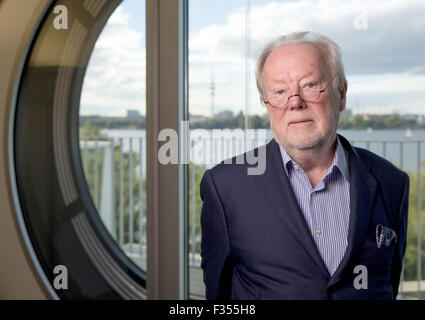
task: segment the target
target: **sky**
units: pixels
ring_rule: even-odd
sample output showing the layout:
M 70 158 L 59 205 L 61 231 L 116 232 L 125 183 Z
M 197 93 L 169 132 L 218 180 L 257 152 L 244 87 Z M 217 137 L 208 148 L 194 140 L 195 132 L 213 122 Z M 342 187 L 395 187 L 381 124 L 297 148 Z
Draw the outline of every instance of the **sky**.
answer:
M 255 68 L 256 60 L 266 43 L 288 32 L 309 30 L 321 33 L 331 38 L 341 47 L 348 84 L 347 106 L 355 113 L 406 113 L 425 114 L 425 11 L 425 0 L 376 0 L 372 1 L 328 0 L 295 0 L 291 1 L 245 0 L 189 0 L 189 113 L 209 116 L 214 112 L 230 110 L 236 113 L 248 106 L 250 114 L 265 114 L 265 109 L 260 103 L 255 83 Z M 81 115 L 96 114 L 111 116 L 124 116 L 127 109 L 137 109 L 144 115 L 146 110 L 145 95 L 145 1 L 135 0 L 124 0 L 111 17 L 97 42 L 86 73 L 81 100 Z M 211 82 L 215 85 L 214 99 L 211 95 Z M 250 41 L 249 51 L 246 50 L 246 39 Z M 245 38 L 247 21 L 249 37 Z

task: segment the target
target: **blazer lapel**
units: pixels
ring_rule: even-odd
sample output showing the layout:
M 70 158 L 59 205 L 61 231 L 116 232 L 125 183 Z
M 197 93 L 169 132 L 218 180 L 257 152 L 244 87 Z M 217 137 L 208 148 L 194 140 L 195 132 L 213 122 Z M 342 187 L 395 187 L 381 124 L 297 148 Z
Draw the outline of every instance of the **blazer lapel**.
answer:
M 330 277 L 329 273 L 319 253 L 310 231 L 298 204 L 288 177 L 285 171 L 278 143 L 273 139 L 267 144 L 266 155 L 266 169 L 264 174 L 256 176 L 255 180 L 260 190 L 269 201 L 284 225 L 289 229 L 292 234 L 299 242 L 301 247 L 305 249 L 322 271 L 326 277 Z
M 353 272 L 353 260 L 358 254 L 363 245 L 365 239 L 367 227 L 368 227 L 373 207 L 377 189 L 377 182 L 369 172 L 371 166 L 366 166 L 356 151 L 345 138 L 339 135 L 340 140 L 348 154 L 350 181 L 350 217 L 348 235 L 348 244 L 346 252 L 340 264 L 328 283 L 328 288 L 334 286 L 345 277 L 348 273 Z

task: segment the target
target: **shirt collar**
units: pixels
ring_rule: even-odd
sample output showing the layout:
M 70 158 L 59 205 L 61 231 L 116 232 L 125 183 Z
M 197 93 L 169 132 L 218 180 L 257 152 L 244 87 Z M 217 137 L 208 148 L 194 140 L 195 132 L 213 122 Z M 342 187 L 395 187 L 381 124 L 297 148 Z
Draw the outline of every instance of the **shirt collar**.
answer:
M 335 154 L 335 158 L 336 165 L 339 169 L 344 177 L 345 177 L 348 182 L 349 180 L 348 160 L 348 159 L 346 152 L 343 147 L 338 136 L 337 137 L 337 148 Z
M 339 169 L 343 176 L 349 181 L 349 174 L 347 158 L 345 151 L 342 145 L 338 136 L 337 137 L 337 144 L 336 151 L 334 156 L 334 160 L 329 169 L 331 170 L 335 165 Z M 293 165 L 300 166 L 294 161 L 293 161 L 289 155 L 279 143 L 279 146 L 284 166 L 286 173 L 289 174 L 289 167 Z

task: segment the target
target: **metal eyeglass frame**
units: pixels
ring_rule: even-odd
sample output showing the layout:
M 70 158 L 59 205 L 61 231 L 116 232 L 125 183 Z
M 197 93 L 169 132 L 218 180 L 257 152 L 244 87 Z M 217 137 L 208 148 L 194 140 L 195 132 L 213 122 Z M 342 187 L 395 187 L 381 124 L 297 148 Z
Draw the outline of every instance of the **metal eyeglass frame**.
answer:
M 312 100 L 308 100 L 304 98 L 299 94 L 294 94 L 290 95 L 287 99 L 287 101 L 284 105 L 280 106 L 275 106 L 270 103 L 269 100 L 264 100 L 264 103 L 269 105 L 274 108 L 282 109 L 286 107 L 287 107 L 288 104 L 291 97 L 295 96 L 299 96 L 302 100 L 309 102 L 313 102 L 319 99 L 321 95 L 330 85 L 336 78 L 336 74 L 331 81 L 327 84 L 325 88 L 318 91 L 319 92 L 318 96 L 314 99 Z

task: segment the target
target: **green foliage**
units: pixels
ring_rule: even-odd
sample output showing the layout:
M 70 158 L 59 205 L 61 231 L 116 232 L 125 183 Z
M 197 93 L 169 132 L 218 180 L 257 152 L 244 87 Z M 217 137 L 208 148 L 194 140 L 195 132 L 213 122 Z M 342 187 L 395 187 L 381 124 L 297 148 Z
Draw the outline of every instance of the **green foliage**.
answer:
M 364 115 L 358 114 L 351 117 L 341 116 L 339 126 L 340 129 L 365 129 L 369 128 L 376 129 L 402 129 L 409 128 L 414 129 L 425 128 L 425 124 L 419 125 L 415 119 L 410 118 L 397 114 L 371 115 Z M 109 129 L 125 128 L 126 129 L 146 129 L 146 118 L 143 116 L 136 118 L 129 118 L 90 116 L 80 116 L 80 136 L 98 136 L 99 131 L 104 128 Z M 195 122 L 190 122 L 190 129 L 202 128 L 205 129 L 234 129 L 238 128 L 245 129 L 245 116 L 241 110 L 236 116 L 229 118 L 219 118 L 215 117 L 207 118 L 203 120 Z M 268 115 L 265 114 L 261 116 L 257 115 L 252 115 L 248 116 L 248 127 L 255 129 L 268 129 L 270 126 Z
M 85 126 L 86 122 L 91 124 L 89 125 L 99 130 L 104 128 L 109 129 L 115 129 L 119 128 L 123 129 L 145 129 L 146 125 L 146 121 L 145 117 L 141 116 L 142 117 L 132 118 L 106 117 L 84 116 L 80 116 L 80 128 Z M 90 136 L 96 136 L 95 134 Z
M 189 252 L 192 249 L 191 244 L 194 239 L 192 239 L 193 229 L 194 228 L 195 233 L 196 252 L 200 253 L 200 241 L 199 241 L 201 233 L 200 218 L 202 207 L 202 201 L 200 197 L 200 184 L 205 170 L 204 167 L 195 164 L 191 162 L 189 165 L 189 200 L 189 215 L 188 219 L 189 225 Z M 195 222 L 195 225 L 192 223 Z
M 123 217 L 123 234 L 121 237 L 124 244 L 130 242 L 130 190 L 132 190 L 133 204 L 133 239 L 135 243 L 139 242 L 140 221 L 139 219 L 141 213 L 143 218 L 146 217 L 146 178 L 142 180 L 143 192 L 140 192 L 140 161 L 139 154 L 135 152 L 131 153 L 133 173 L 130 172 L 130 152 L 121 152 L 121 147 L 114 145 L 114 196 L 115 230 L 113 235 L 116 241 L 120 243 L 120 214 L 122 211 Z M 100 210 L 100 206 L 102 179 L 102 175 L 104 156 L 102 149 L 95 150 L 95 148 L 83 149 L 82 154 L 85 170 L 85 174 L 91 196 L 98 210 Z M 146 237 L 146 230 L 144 226 L 142 233 L 144 240 Z M 132 178 L 132 189 L 130 185 L 130 173 Z
M 80 139 L 85 138 L 95 137 L 99 137 L 100 135 L 100 128 L 97 127 L 92 125 L 90 122 L 91 121 L 84 121 L 82 127 L 81 125 L 79 130 L 80 138 Z
M 411 119 L 407 119 L 398 114 L 384 115 L 369 115 L 367 116 L 358 114 L 353 116 L 349 118 L 343 117 L 340 118 L 339 129 L 365 129 L 369 128 L 376 129 L 395 129 L 416 128 L 420 128 L 421 126 L 417 124 L 415 120 Z
M 115 222 L 117 241 L 119 241 L 120 229 L 119 231 L 120 221 L 120 212 L 123 211 L 123 232 L 123 243 L 129 243 L 130 239 L 130 211 L 133 210 L 133 227 L 134 233 L 133 238 L 135 243 L 139 243 L 140 222 L 139 218 L 141 213 L 143 220 L 146 216 L 146 180 L 144 177 L 141 184 L 139 171 L 140 169 L 140 161 L 139 154 L 134 152 L 131 154 L 132 166 L 133 170 L 130 172 L 130 153 L 128 152 L 120 154 L 120 149 L 116 146 L 115 151 L 114 181 L 115 179 Z M 142 235 L 144 235 L 143 239 L 146 239 L 146 223 L 143 223 Z M 131 206 L 130 199 L 130 192 L 132 189 L 133 206 Z M 122 169 L 122 187 L 120 181 L 121 173 L 120 173 Z M 130 184 L 130 173 L 132 178 L 132 188 Z M 122 159 L 122 168 L 120 168 L 120 159 Z M 141 193 L 140 190 L 141 185 L 143 188 Z M 122 188 L 122 194 L 121 192 L 120 188 Z
M 82 153 L 83 163 L 86 179 L 90 192 L 92 198 L 96 206 L 100 200 L 100 190 L 102 183 L 103 156 L 100 152 L 93 149 L 84 149 L 83 147 Z
M 211 118 L 206 119 L 195 123 L 190 123 L 190 128 L 193 129 L 197 128 L 208 129 L 234 129 L 241 128 L 241 129 L 245 128 L 245 117 L 241 110 L 235 117 L 223 119 Z M 269 121 L 268 117 L 261 117 L 257 115 L 253 115 L 248 117 L 248 123 L 249 128 L 264 128 L 266 129 L 270 127 Z
M 425 255 L 425 237 L 423 236 L 425 232 L 425 163 L 422 163 L 421 184 L 421 192 L 419 196 L 418 191 L 418 174 L 415 172 L 407 171 L 410 179 L 409 211 L 408 218 L 407 246 L 404 261 L 404 280 L 416 280 L 418 272 L 417 266 L 418 258 L 418 229 L 419 224 L 418 215 L 418 205 L 420 204 L 421 213 L 420 218 L 420 232 L 421 254 L 421 258 L 422 264 L 421 269 L 422 279 L 425 275 L 425 263 L 424 259 Z

